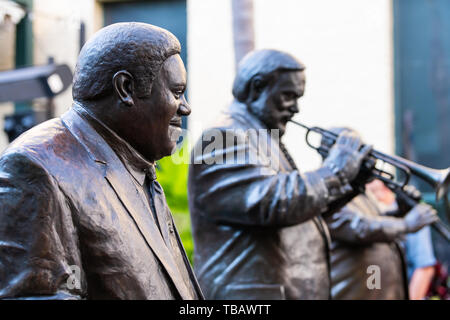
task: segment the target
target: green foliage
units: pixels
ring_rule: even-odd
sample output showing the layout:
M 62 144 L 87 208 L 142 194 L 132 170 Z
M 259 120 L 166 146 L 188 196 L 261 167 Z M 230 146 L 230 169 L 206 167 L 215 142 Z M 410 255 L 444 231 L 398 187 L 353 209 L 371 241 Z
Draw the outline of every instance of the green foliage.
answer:
M 187 194 L 187 186 L 189 153 L 187 150 L 187 145 L 185 142 L 182 147 L 171 157 L 166 157 L 158 161 L 156 173 L 158 181 L 163 188 L 170 209 L 174 217 L 175 223 L 189 259 L 192 265 L 193 251 L 193 244 Z

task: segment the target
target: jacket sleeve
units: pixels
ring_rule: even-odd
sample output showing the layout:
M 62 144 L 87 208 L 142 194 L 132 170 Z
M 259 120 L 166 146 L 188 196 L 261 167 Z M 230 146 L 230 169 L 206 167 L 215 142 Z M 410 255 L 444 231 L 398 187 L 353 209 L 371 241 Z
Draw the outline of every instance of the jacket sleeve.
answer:
M 301 223 L 317 215 L 326 210 L 328 191 L 323 181 L 318 173 L 308 173 L 303 175 L 298 171 L 282 172 L 275 170 L 272 161 L 278 161 L 277 155 L 268 156 L 259 150 L 257 144 L 246 141 L 244 134 L 234 133 L 236 137 L 235 142 L 230 147 L 225 144 L 226 134 L 225 130 L 215 131 L 210 130 L 206 132 L 194 148 L 191 157 L 191 162 L 189 174 L 189 194 L 190 206 L 208 219 L 223 223 L 236 224 L 251 226 L 287 226 Z M 216 142 L 213 147 L 207 141 L 214 141 L 211 136 L 223 141 Z
M 70 203 L 48 172 L 28 155 L 17 153 L 4 154 L 0 159 L 0 298 L 7 299 L 80 299 L 86 290 L 86 283 L 81 265 L 81 261 L 76 231 L 73 224 Z
M 406 234 L 406 228 L 403 219 L 385 216 L 368 214 L 366 210 L 371 210 L 363 206 L 365 202 L 355 203 L 364 196 L 360 195 L 344 207 L 339 211 L 325 217 L 330 233 L 332 239 L 338 241 L 353 244 L 369 244 L 377 242 L 391 242 Z

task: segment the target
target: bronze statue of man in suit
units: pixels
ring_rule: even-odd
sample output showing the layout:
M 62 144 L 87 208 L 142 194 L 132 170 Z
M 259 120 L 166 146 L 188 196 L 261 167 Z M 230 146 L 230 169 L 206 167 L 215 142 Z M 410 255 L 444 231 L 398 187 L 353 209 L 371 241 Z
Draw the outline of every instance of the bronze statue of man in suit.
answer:
M 47 299 L 197 299 L 203 296 L 188 261 L 175 227 L 161 187 L 155 179 L 155 161 L 172 153 L 181 130 L 181 117 L 190 115 L 190 108 L 185 99 L 186 73 L 180 55 L 180 43 L 169 31 L 150 25 L 139 23 L 120 23 L 103 28 L 84 46 L 79 56 L 73 82 L 73 107 L 59 118 L 52 119 L 31 129 L 12 143 L 0 158 L 0 298 Z
M 234 101 L 216 124 L 205 131 L 193 150 L 188 182 L 189 200 L 195 247 L 194 266 L 206 298 L 211 299 L 329 299 L 330 287 L 328 260 L 328 233 L 320 214 L 326 211 L 329 205 L 353 192 L 350 184 L 358 173 L 363 159 L 369 151 L 370 147 L 363 147 L 359 138 L 351 133 L 342 133 L 321 168 L 313 172 L 301 173 L 280 139 L 284 132 L 288 121 L 299 111 L 297 101 L 303 96 L 305 85 L 304 65 L 291 55 L 275 50 L 259 50 L 250 53 L 240 62 L 233 87 Z

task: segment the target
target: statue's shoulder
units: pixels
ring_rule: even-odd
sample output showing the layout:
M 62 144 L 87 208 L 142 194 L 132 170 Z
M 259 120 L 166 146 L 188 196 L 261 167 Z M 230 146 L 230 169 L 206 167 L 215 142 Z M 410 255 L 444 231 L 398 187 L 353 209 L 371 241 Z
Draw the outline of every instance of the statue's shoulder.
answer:
M 50 169 L 58 163 L 69 162 L 73 154 L 79 153 L 79 145 L 76 140 L 66 127 L 60 118 L 55 118 L 46 121 L 32 128 L 21 135 L 10 144 L 1 154 L 0 159 L 8 159 L 12 161 L 17 158 L 19 160 L 26 158 L 35 163 Z
M 36 151 L 47 146 L 52 143 L 56 136 L 58 136 L 66 130 L 60 118 L 53 118 L 55 119 L 48 120 L 33 127 L 22 134 L 11 143 L 5 151 L 4 153 L 9 153 L 16 150 L 22 150 L 31 149 Z
M 253 117 L 249 113 L 246 109 L 245 105 L 241 103 L 235 101 L 228 106 L 228 107 L 224 109 L 213 123 L 204 131 L 215 130 L 219 130 L 223 131 L 239 129 L 245 129 L 252 128 Z

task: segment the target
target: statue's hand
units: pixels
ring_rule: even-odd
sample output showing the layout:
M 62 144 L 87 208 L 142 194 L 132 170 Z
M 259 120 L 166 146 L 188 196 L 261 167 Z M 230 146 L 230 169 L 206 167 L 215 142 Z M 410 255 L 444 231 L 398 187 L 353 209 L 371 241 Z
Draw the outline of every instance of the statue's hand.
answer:
M 333 146 L 323 164 L 325 166 L 332 170 L 332 172 L 338 176 L 343 184 L 353 181 L 358 174 L 363 161 L 372 149 L 372 146 L 366 145 L 361 148 L 362 142 L 356 132 L 348 130 L 344 130 L 338 137 L 335 144 Z
M 398 207 L 398 215 L 403 216 L 411 210 L 416 204 L 420 202 L 422 196 L 421 192 L 412 185 L 407 185 L 402 188 L 396 188 L 393 190 L 396 195 L 396 200 Z
M 416 232 L 425 226 L 426 226 L 437 221 L 438 217 L 435 209 L 434 209 L 428 204 L 421 203 L 416 205 L 413 209 L 408 212 L 405 217 L 404 220 L 406 226 L 406 230 L 408 233 L 412 233 Z

